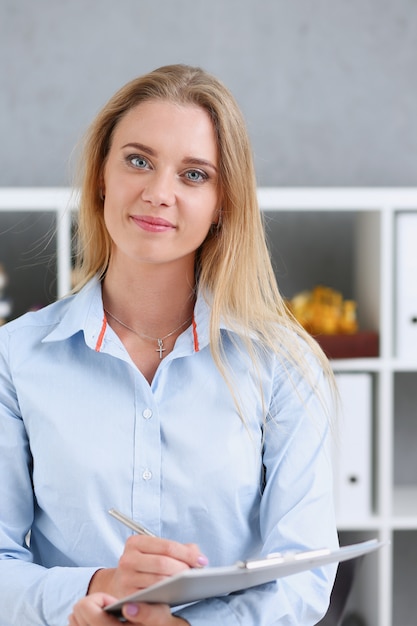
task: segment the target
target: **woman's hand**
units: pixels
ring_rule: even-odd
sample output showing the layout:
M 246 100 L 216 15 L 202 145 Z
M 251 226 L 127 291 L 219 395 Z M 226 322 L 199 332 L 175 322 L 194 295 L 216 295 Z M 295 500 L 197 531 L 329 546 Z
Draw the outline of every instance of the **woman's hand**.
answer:
M 107 593 L 118 598 L 124 597 L 189 568 L 206 566 L 208 561 L 195 544 L 185 544 L 165 539 L 149 537 L 141 535 L 134 535 L 128 538 L 117 568 L 98 570 L 91 579 L 88 594 L 99 592 Z
M 74 606 L 73 611 L 69 618 L 69 626 L 120 626 L 120 621 L 116 618 L 106 613 L 102 610 L 104 607 L 116 601 L 116 598 L 104 593 L 95 593 L 82 599 Z M 160 604 L 153 605 L 141 603 L 142 604 L 128 604 L 123 607 L 123 615 L 128 621 L 128 623 L 137 624 L 144 626 L 182 626 L 189 625 L 189 623 L 182 619 L 171 614 L 169 606 Z

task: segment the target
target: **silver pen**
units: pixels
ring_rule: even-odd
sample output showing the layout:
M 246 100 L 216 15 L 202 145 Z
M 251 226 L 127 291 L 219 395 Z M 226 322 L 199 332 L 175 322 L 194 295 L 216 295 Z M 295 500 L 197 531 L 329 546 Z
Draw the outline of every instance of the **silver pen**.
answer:
M 110 515 L 132 530 L 139 534 L 144 535 L 151 537 L 158 537 L 156 535 L 142 525 L 134 521 L 125 515 L 113 508 L 108 511 Z

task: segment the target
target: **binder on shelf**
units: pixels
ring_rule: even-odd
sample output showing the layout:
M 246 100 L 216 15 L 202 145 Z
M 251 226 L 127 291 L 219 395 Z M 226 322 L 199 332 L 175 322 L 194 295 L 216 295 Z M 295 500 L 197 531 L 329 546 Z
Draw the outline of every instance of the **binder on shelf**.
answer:
M 336 435 L 333 447 L 334 481 L 334 490 L 336 514 L 338 523 L 348 523 L 359 518 L 368 518 L 372 512 L 372 376 L 368 373 L 337 373 L 336 377 L 340 398 L 340 409 L 337 419 Z
M 396 318 L 395 322 L 396 336 L 396 357 L 417 361 L 417 251 L 416 247 L 417 239 L 417 211 L 397 212 L 396 217 L 396 292 Z

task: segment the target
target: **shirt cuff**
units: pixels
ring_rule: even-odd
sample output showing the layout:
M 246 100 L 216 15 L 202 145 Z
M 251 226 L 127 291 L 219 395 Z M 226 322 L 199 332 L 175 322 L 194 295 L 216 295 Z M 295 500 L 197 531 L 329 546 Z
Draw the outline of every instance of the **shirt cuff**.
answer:
M 87 594 L 89 584 L 92 577 L 99 568 L 61 567 L 56 567 L 49 569 L 44 582 L 43 599 L 43 611 L 46 622 L 49 626 L 67 626 L 69 616 L 75 603 Z

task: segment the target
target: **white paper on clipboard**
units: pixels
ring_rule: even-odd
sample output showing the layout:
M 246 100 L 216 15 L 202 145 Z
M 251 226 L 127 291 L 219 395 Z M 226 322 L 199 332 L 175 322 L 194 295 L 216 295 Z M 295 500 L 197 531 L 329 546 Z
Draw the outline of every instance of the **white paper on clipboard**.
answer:
M 310 569 L 355 558 L 378 549 L 384 544 L 375 539 L 366 541 L 342 547 L 336 550 L 323 549 L 300 552 L 286 553 L 262 559 L 243 562 L 232 566 L 214 567 L 209 567 L 202 569 L 189 569 L 138 592 L 128 596 L 105 608 L 106 612 L 119 615 L 123 605 L 130 602 L 164 603 L 173 607 L 212 597 L 220 596 L 258 585 L 283 577 L 292 575 Z

